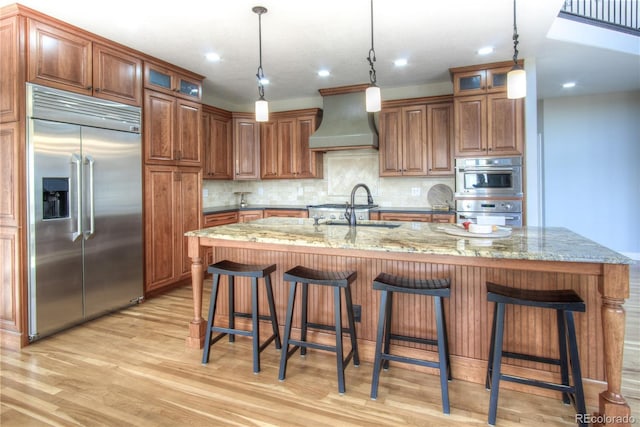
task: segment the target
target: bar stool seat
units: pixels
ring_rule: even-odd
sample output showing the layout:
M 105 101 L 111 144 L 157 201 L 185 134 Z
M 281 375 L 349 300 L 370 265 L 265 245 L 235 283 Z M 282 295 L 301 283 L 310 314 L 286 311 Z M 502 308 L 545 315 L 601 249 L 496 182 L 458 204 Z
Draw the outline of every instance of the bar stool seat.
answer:
M 297 266 L 284 273 L 283 279 L 290 282 L 290 288 L 283 341 L 279 374 L 279 380 L 284 381 L 288 359 L 300 348 L 300 354 L 305 356 L 307 347 L 336 353 L 339 394 L 345 392 L 344 370 L 352 358 L 354 366 L 360 365 L 350 285 L 355 281 L 358 274 L 354 271 L 332 271 L 316 270 L 301 266 Z M 307 315 L 308 299 L 308 284 L 334 287 L 334 324 L 330 325 L 310 322 Z M 291 338 L 291 333 L 296 291 L 299 282 L 302 288 L 301 309 L 301 331 L 299 340 Z M 328 345 L 307 341 L 307 334 L 308 328 L 324 330 L 335 330 L 336 340 L 335 346 Z M 348 329 L 342 326 L 341 289 L 343 290 L 348 322 Z M 343 333 L 350 334 L 351 348 L 345 358 L 343 347 Z M 294 347 L 289 350 L 290 344 Z
M 487 300 L 495 303 L 489 355 L 486 378 L 486 387 L 491 390 L 488 424 L 495 426 L 500 380 L 519 383 L 562 392 L 562 399 L 565 404 L 573 403 L 577 414 L 586 414 L 586 410 L 573 312 L 584 312 L 586 308 L 584 302 L 577 293 L 572 290 L 527 290 L 508 287 L 487 281 Z M 559 359 L 538 356 L 514 352 L 503 351 L 503 343 L 505 308 L 507 304 L 542 308 L 556 310 L 559 345 Z M 504 357 L 560 366 L 561 376 L 561 384 L 547 382 L 501 373 L 501 361 Z M 569 385 L 569 365 L 571 370 L 573 385 Z M 569 356 L 567 359 L 567 343 Z M 585 422 L 579 425 L 586 426 Z
M 276 270 L 276 265 L 256 265 L 239 263 L 228 260 L 224 260 L 213 264 L 208 267 L 208 272 L 213 274 L 213 280 L 202 363 L 207 364 L 209 360 L 210 347 L 224 336 L 229 335 L 229 342 L 235 342 L 235 335 L 248 336 L 252 337 L 253 343 L 253 372 L 257 374 L 260 370 L 260 360 L 259 355 L 271 342 L 275 340 L 276 349 L 280 349 L 281 345 L 272 287 L 270 274 Z M 229 288 L 228 303 L 229 318 L 227 327 L 214 326 L 219 281 L 221 275 L 227 275 Z M 251 277 L 251 314 L 235 311 L 235 290 L 234 277 Z M 269 315 L 259 315 L 258 289 L 257 285 L 259 277 L 264 279 L 269 309 Z M 260 345 L 260 320 L 266 320 L 271 322 L 273 333 Z M 252 330 L 239 329 L 235 327 L 235 317 L 244 317 L 252 319 Z M 213 338 L 212 332 L 220 332 Z
M 450 279 L 446 278 L 426 279 L 413 279 L 381 272 L 373 281 L 373 289 L 381 291 L 381 297 L 371 391 L 371 399 L 377 399 L 380 371 L 383 367 L 386 371 L 391 361 L 435 368 L 439 368 L 443 409 L 444 414 L 450 414 L 448 387 L 448 380 L 452 380 L 445 318 L 441 299 L 450 297 Z M 392 319 L 393 293 L 400 293 L 430 296 L 434 298 L 437 339 L 410 336 L 392 333 L 391 328 Z M 390 343 L 392 339 L 436 346 L 438 350 L 438 362 L 390 354 Z

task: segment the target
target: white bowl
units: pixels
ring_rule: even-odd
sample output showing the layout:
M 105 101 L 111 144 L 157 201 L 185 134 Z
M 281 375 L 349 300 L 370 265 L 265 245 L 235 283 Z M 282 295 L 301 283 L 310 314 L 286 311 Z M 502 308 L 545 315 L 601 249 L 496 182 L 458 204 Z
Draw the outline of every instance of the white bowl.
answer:
M 471 223 L 473 224 L 469 224 L 469 229 L 467 230 L 471 233 L 482 234 L 487 234 L 492 232 L 493 230 L 493 225 L 487 224 L 477 224 Z

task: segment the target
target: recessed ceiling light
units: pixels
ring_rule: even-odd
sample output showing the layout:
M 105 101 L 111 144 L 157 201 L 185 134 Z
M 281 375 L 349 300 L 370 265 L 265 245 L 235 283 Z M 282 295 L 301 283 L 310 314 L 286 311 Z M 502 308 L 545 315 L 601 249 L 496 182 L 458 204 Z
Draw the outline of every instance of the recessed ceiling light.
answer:
M 328 70 L 324 70 L 324 69 L 317 72 L 318 76 L 322 77 L 326 77 L 330 75 L 330 71 Z
M 567 82 L 562 85 L 563 88 L 571 88 L 575 87 L 576 83 L 574 82 Z
M 221 60 L 220 55 L 214 52 L 210 52 L 205 55 L 207 60 L 213 62 L 217 62 Z
M 268 85 L 270 83 L 269 79 L 262 77 L 264 78 L 260 79 L 260 83 L 264 85 Z
M 494 49 L 492 46 L 488 46 L 486 47 L 481 48 L 476 52 L 480 55 L 486 55 L 492 53 L 493 53 Z
M 399 67 L 406 66 L 408 62 L 407 59 L 402 58 L 394 61 L 394 65 Z

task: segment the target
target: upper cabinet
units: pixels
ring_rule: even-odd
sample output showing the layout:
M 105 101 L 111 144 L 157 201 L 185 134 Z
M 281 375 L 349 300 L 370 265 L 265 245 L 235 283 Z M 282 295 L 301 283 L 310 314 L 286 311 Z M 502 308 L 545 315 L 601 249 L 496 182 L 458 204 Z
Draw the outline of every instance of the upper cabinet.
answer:
M 216 179 L 229 180 L 233 179 L 233 149 L 231 113 L 211 106 L 203 105 L 202 120 L 202 132 L 204 156 L 204 168 L 203 175 L 204 179 Z
M 145 61 L 144 68 L 144 84 L 146 88 L 174 95 L 182 98 L 200 102 L 202 98 L 202 78 L 183 72 L 179 69 L 153 62 Z
M 260 128 L 258 122 L 255 121 L 253 114 L 245 113 L 233 113 L 233 147 L 234 169 L 234 180 L 256 180 L 260 178 Z
M 307 109 L 272 114 L 271 121 L 261 124 L 261 136 L 260 165 L 262 179 L 305 178 L 322 178 L 322 153 L 309 151 L 309 137 L 317 129 L 321 112 L 319 109 Z
M 452 104 L 449 97 L 439 97 L 437 98 L 420 98 L 386 102 L 379 116 L 379 150 L 380 176 L 410 176 L 453 175 L 453 167 Z
M 141 105 L 142 97 L 142 60 L 126 51 L 99 43 L 78 32 L 68 31 L 28 17 L 27 21 L 28 33 L 28 81 L 39 84 L 137 106 Z
M 202 166 L 201 122 L 202 118 L 202 109 L 201 104 L 192 102 L 154 91 L 145 91 L 144 122 L 144 137 L 145 163 L 168 164 L 187 166 Z
M 508 99 L 506 88 L 506 74 L 511 68 L 511 62 L 450 69 L 454 85 L 454 123 L 455 153 L 456 157 L 475 156 L 492 156 L 523 155 L 524 134 L 523 99 Z

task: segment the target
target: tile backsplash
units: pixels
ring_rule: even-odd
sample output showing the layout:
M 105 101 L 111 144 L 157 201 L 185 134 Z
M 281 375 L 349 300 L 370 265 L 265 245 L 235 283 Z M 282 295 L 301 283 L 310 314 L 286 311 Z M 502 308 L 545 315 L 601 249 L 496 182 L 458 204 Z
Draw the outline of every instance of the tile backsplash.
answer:
M 445 184 L 454 190 L 454 177 L 379 177 L 378 150 L 365 149 L 328 152 L 324 154 L 324 179 L 237 181 L 204 180 L 203 189 L 203 208 L 238 205 L 241 197 L 234 192 L 250 192 L 244 197 L 249 205 L 296 205 L 303 206 L 322 203 L 344 203 L 349 200 L 352 188 L 359 183 L 364 183 L 370 188 L 375 203 L 382 207 L 429 207 L 427 196 L 429 189 L 435 184 Z M 366 203 L 366 191 L 359 190 L 356 195 L 356 203 Z

